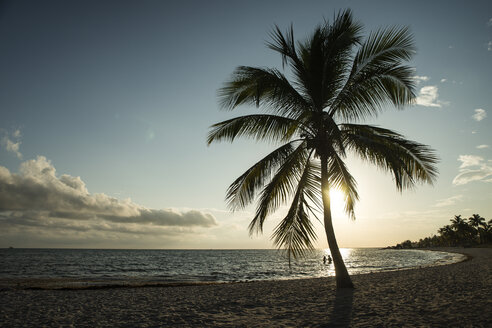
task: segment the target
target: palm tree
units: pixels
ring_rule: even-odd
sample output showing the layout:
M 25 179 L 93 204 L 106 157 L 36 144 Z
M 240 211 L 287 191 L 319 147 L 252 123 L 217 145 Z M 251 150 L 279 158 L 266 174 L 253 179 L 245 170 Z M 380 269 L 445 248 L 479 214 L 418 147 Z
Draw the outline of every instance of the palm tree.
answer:
M 271 34 L 272 40 L 267 46 L 281 55 L 283 66 L 292 69 L 289 78 L 277 69 L 239 66 L 218 93 L 223 109 L 232 110 L 243 104 L 255 105 L 266 113 L 242 116 L 214 124 L 209 133 L 207 142 L 232 141 L 241 136 L 280 143 L 279 147 L 259 161 L 233 182 L 227 191 L 226 199 L 231 210 L 241 209 L 253 202 L 258 194 L 256 213 L 249 226 L 250 234 L 262 232 L 265 219 L 276 211 L 281 204 L 291 201 L 286 215 L 274 230 L 272 238 L 277 247 L 286 249 L 289 259 L 297 256 L 312 248 L 316 235 L 312 219 L 322 212 L 325 231 L 334 263 L 338 288 L 353 287 L 338 247 L 332 223 L 329 190 L 334 187 L 344 192 L 345 210 L 351 218 L 355 218 L 354 205 L 358 198 L 355 179 L 350 173 L 344 161 L 349 151 L 391 173 L 399 191 L 413 186 L 418 182 L 432 183 L 437 175 L 435 154 L 428 146 L 406 139 L 394 131 L 371 125 L 358 124 L 361 120 L 374 117 L 390 103 L 399 109 L 415 100 L 413 70 L 404 64 L 414 53 L 413 38 L 408 29 L 395 27 L 381 29 L 372 33 L 363 41 L 361 34 L 362 26 L 353 20 L 351 10 L 345 10 L 335 15 L 332 25 L 325 21 L 303 42 L 295 42 L 292 25 L 284 35 L 277 25 Z
M 451 219 L 451 226 L 456 232 L 458 240 L 457 244 L 461 244 L 461 246 L 469 246 L 476 241 L 476 232 L 474 228 L 470 225 L 459 215 L 455 215 L 454 219 Z
M 489 220 L 484 226 L 484 243 L 487 243 L 492 242 L 492 220 Z
M 465 224 L 466 226 L 466 221 L 460 216 L 462 215 L 455 215 L 453 219 L 450 220 L 452 224 L 451 226 L 456 230 L 458 230 L 464 226 Z
M 470 228 L 471 228 L 461 216 L 462 215 L 455 215 L 453 219 L 449 220 L 452 222 L 451 226 L 454 230 L 456 232 L 457 240 L 458 238 L 457 243 L 463 245 L 467 244 L 469 238 L 470 232 Z
M 443 241 L 445 241 L 445 246 L 452 246 L 456 245 L 457 241 L 456 232 L 450 225 L 447 225 L 439 229 L 438 232 L 441 236 Z
M 478 238 L 479 244 L 483 243 L 484 239 L 484 232 L 487 225 L 485 219 L 478 214 L 473 214 L 469 219 L 468 217 L 469 225 L 475 229 L 475 235 L 479 237 Z

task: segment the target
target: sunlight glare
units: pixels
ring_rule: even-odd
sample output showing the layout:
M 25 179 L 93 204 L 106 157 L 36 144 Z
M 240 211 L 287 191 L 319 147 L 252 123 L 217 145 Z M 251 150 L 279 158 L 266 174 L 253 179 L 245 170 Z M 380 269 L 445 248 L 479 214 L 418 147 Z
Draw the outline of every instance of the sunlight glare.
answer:
M 350 257 L 352 250 L 351 248 L 340 248 L 340 252 L 344 261 Z
M 332 211 L 335 213 L 344 213 L 344 210 L 345 204 L 343 192 L 338 189 L 334 188 L 330 189 L 330 200 Z
M 349 258 L 352 252 L 352 249 L 350 248 L 340 248 L 340 253 L 343 259 L 345 260 Z M 331 252 L 329 248 L 325 248 L 324 250 L 323 248 L 323 254 L 326 255 L 331 255 Z

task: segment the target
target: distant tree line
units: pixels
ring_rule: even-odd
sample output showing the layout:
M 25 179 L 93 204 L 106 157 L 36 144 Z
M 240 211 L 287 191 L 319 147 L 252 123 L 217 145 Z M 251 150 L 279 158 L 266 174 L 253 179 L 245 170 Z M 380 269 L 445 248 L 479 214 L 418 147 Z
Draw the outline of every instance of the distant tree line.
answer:
M 450 224 L 438 229 L 438 235 L 435 235 L 421 239 L 417 242 L 413 242 L 409 240 L 388 248 L 398 249 L 419 248 L 455 246 L 468 247 L 488 244 L 492 244 L 492 220 L 486 221 L 487 220 L 478 214 L 474 214 L 466 220 L 461 217 L 461 215 L 455 215 Z

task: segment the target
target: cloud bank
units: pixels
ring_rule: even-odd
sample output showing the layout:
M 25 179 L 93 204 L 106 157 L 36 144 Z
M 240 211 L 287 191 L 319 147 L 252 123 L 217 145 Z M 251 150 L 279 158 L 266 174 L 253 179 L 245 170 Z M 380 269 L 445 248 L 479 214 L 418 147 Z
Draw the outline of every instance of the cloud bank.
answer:
M 492 166 L 487 162 L 482 157 L 473 155 L 460 155 L 458 161 L 462 163 L 459 168 L 459 173 L 453 180 L 453 185 L 463 185 L 473 181 L 492 182 Z
M 65 174 L 57 176 L 55 167 L 44 156 L 39 156 L 35 159 L 22 162 L 18 174 L 10 172 L 7 168 L 0 166 L 0 226 L 4 229 L 11 229 L 22 227 L 36 227 L 40 229 L 87 232 L 108 232 L 142 234 L 169 235 L 184 232 L 190 232 L 194 228 L 208 228 L 218 225 L 215 217 L 211 214 L 197 210 L 179 211 L 171 209 L 150 209 L 134 203 L 130 199 L 122 200 L 103 194 L 91 194 L 81 178 Z

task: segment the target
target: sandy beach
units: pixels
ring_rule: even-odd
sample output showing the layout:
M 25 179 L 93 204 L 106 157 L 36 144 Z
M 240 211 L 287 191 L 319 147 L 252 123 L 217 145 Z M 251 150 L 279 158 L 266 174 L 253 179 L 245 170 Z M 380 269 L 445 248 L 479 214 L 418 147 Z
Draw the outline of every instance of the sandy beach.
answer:
M 390 326 L 447 327 L 492 327 L 492 248 L 469 249 L 444 249 L 469 255 L 469 260 L 455 264 L 407 270 L 359 275 L 352 276 L 356 289 L 336 291 L 334 279 L 329 278 L 166 287 L 112 288 L 86 290 L 29 290 L 9 287 L 4 280 L 0 295 L 0 327 L 171 327 L 217 327 L 386 327 Z

